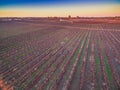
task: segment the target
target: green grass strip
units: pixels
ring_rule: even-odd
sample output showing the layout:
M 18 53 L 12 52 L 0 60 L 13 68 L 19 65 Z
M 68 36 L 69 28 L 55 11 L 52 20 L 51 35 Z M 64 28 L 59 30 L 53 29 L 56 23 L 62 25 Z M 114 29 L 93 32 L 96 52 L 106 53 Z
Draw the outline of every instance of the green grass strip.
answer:
M 106 69 L 108 77 L 110 82 L 110 86 L 112 90 L 114 90 L 113 79 L 112 73 L 110 67 L 108 63 L 108 59 L 105 53 L 104 54 L 104 58 Z

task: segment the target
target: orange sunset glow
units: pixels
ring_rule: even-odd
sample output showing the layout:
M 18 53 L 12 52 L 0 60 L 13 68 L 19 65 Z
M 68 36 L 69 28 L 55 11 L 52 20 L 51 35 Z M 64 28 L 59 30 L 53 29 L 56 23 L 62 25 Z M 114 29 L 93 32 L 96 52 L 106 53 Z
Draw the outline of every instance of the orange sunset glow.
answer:
M 92 5 L 74 5 L 58 6 L 59 7 L 51 6 L 46 7 L 42 6 L 43 7 L 37 6 L 33 6 L 35 7 L 29 6 L 25 6 L 21 7 L 23 6 L 19 7 L 20 6 L 16 7 L 18 6 L 14 7 L 16 6 L 10 7 L 0 8 L 0 17 L 39 17 L 54 16 L 66 16 L 70 14 L 72 16 L 91 16 L 89 17 L 94 16 L 101 16 L 99 17 L 108 16 L 119 16 L 120 14 L 120 5 L 118 4 L 107 4 L 109 5 L 103 4 L 94 5 L 90 4 Z

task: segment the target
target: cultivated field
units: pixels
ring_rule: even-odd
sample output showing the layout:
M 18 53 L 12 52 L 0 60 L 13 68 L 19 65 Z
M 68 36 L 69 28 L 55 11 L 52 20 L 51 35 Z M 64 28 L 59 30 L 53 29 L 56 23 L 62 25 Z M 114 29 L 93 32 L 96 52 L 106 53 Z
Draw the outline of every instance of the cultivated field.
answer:
M 96 20 L 92 23 L 88 22 L 89 20 L 88 18 L 86 22 L 81 21 L 73 21 L 72 23 L 68 21 L 59 22 L 59 19 L 51 20 L 44 19 L 43 21 L 34 19 L 23 19 L 25 20 L 0 21 L 0 90 L 58 90 L 120 90 L 120 19 L 114 20 L 108 20 L 100 22 Z

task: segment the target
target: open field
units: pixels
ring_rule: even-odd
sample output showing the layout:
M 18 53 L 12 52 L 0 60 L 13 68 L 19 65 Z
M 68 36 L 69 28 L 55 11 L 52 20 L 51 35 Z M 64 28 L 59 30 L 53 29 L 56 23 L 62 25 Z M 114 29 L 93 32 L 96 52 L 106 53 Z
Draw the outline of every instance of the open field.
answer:
M 0 22 L 0 89 L 5 90 L 120 90 L 120 19 L 112 19 L 108 18 L 107 20 L 101 19 L 95 19 L 90 23 L 89 19 L 77 20 L 67 20 L 60 22 L 58 18 L 56 19 L 36 19 L 32 18 L 28 19 L 24 18 L 25 19 L 19 20 L 20 19 L 7 21 L 1 19 Z

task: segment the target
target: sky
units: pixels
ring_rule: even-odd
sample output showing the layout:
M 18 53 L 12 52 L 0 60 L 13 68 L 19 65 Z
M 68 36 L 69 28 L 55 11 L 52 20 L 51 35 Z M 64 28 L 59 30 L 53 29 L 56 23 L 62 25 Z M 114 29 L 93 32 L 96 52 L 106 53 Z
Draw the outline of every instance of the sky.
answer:
M 0 0 L 0 17 L 55 17 L 53 16 L 61 17 L 65 17 L 69 15 L 73 16 L 88 17 L 98 17 L 115 16 L 120 16 L 120 0 Z

